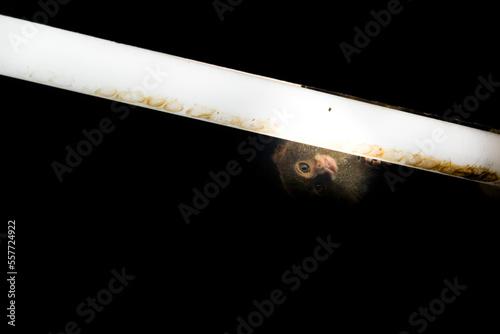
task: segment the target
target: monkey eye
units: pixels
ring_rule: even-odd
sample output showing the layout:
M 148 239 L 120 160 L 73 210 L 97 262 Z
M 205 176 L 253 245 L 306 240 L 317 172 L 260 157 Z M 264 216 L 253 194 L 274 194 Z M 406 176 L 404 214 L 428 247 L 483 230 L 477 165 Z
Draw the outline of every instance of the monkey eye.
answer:
M 319 195 L 323 194 L 323 193 L 325 189 L 324 185 L 320 184 L 322 183 L 319 183 L 315 184 L 315 190 Z
M 308 164 L 306 163 L 299 163 L 299 167 L 300 171 L 304 173 L 308 173 L 310 172 L 310 168 Z

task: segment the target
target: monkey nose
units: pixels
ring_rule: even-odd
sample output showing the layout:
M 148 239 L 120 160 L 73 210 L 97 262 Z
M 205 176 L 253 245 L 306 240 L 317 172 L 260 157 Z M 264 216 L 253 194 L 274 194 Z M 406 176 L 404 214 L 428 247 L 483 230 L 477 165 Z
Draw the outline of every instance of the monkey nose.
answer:
M 338 170 L 338 167 L 335 160 L 330 156 L 326 155 L 316 155 L 315 160 L 316 158 L 316 167 L 319 173 L 321 173 L 328 174 L 331 178 L 333 180 Z

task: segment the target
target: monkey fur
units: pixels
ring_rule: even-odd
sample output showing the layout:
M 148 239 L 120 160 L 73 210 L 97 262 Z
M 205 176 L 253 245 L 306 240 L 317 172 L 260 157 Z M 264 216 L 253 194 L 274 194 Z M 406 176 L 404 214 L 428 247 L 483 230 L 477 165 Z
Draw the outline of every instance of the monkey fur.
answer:
M 283 187 L 293 198 L 329 198 L 351 204 L 359 202 L 366 193 L 372 180 L 377 173 L 373 166 L 381 166 L 380 161 L 363 158 L 357 156 L 294 142 L 288 141 L 279 144 L 273 154 L 272 159 L 278 169 Z

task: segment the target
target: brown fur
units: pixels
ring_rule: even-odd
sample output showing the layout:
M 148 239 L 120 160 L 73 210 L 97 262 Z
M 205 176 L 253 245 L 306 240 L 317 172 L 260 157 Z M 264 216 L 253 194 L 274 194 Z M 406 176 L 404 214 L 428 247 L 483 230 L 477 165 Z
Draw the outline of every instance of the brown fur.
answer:
M 274 153 L 272 158 L 278 169 L 283 186 L 288 193 L 293 197 L 298 198 L 309 198 L 324 197 L 354 203 L 358 202 L 368 190 L 368 185 L 373 175 L 373 167 L 369 166 L 361 159 L 356 156 L 294 142 L 287 141 L 279 144 Z M 310 161 L 314 161 L 314 157 L 318 154 L 331 156 L 335 160 L 338 167 L 337 175 L 333 181 L 324 175 L 310 175 L 308 179 L 296 171 L 296 166 L 297 162 Z M 323 186 L 323 190 L 319 195 L 316 186 L 320 182 Z

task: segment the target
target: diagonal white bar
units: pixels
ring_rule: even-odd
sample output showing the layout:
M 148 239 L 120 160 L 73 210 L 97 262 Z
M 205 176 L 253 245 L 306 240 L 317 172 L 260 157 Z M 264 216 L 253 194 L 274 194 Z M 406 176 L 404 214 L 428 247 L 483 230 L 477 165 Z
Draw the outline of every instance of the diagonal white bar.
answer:
M 344 97 L 304 88 L 298 85 L 249 74 L 83 35 L 0 15 L 0 74 L 68 90 L 127 103 L 286 139 L 445 174 L 493 184 L 500 184 L 500 135 L 466 127 Z

